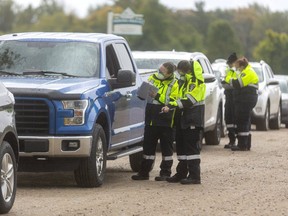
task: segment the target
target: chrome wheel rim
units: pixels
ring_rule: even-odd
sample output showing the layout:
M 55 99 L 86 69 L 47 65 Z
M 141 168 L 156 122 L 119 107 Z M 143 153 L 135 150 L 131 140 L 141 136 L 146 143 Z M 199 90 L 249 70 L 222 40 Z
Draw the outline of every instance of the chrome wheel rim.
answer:
M 96 166 L 97 176 L 100 176 L 102 174 L 103 164 L 104 158 L 103 147 L 103 143 L 101 138 L 99 138 L 96 146 Z
M 5 201 L 5 202 L 9 202 L 13 195 L 14 185 L 14 168 L 13 161 L 10 155 L 11 154 L 5 153 L 2 160 L 1 175 L 1 188 L 2 196 Z

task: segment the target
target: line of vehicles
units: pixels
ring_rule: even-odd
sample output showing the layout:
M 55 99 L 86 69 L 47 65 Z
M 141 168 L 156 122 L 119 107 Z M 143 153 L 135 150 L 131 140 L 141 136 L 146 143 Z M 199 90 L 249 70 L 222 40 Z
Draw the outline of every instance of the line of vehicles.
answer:
M 219 80 L 223 73 L 222 69 L 226 66 L 225 61 L 215 61 L 212 65 L 204 53 L 194 52 L 181 52 L 131 51 L 127 42 L 123 37 L 98 33 L 55 33 L 34 32 L 28 33 L 7 34 L 0 37 L 0 145 L 1 178 L 0 213 L 7 213 L 13 205 L 16 193 L 17 177 L 17 171 L 29 172 L 52 171 L 73 171 L 77 186 L 84 187 L 100 187 L 104 181 L 107 160 L 114 160 L 128 155 L 131 168 L 135 172 L 139 171 L 142 154 L 142 147 L 144 123 L 145 102 L 137 97 L 137 90 L 150 74 L 156 71 L 160 64 L 166 61 L 171 61 L 176 64 L 181 60 L 197 60 L 203 68 L 203 73 L 207 87 L 206 97 L 205 124 L 203 139 L 207 145 L 218 145 L 225 134 L 224 109 L 225 98 Z M 265 62 L 251 63 L 261 78 L 259 100 L 253 112 L 256 128 L 262 130 L 279 129 L 281 121 L 287 126 L 287 94 L 282 93 L 271 69 Z M 280 87 L 286 84 L 281 81 Z

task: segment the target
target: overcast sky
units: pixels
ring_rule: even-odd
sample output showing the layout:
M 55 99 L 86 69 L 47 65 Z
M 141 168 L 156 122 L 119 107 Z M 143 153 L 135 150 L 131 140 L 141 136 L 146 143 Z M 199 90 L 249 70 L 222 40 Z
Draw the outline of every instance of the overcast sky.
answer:
M 213 10 L 217 8 L 224 9 L 228 9 L 241 7 L 245 7 L 255 2 L 268 8 L 272 11 L 288 11 L 288 0 L 203 0 L 205 3 L 205 10 Z M 64 5 L 67 11 L 74 11 L 78 16 L 82 17 L 86 16 L 87 9 L 91 6 L 95 6 L 100 5 L 105 3 L 112 4 L 113 1 L 109 0 L 55 0 Z M 161 3 L 172 9 L 195 9 L 194 5 L 198 0 L 160 0 Z M 40 0 L 13 0 L 16 2 L 25 6 L 31 3 L 35 6 L 39 5 Z

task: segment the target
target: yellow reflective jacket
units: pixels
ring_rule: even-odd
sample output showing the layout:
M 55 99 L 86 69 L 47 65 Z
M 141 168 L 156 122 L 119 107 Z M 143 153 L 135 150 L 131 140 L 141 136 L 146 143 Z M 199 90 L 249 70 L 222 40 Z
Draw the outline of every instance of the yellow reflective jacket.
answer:
M 238 75 L 238 77 L 230 79 L 230 84 L 231 82 L 232 86 L 236 88 L 251 87 L 258 89 L 258 85 L 259 79 L 257 74 L 251 66 L 249 63 L 246 68 Z
M 175 77 L 175 75 L 163 80 L 158 79 L 156 75 L 157 73 L 151 75 L 148 79 L 148 81 L 158 88 L 158 91 L 156 97 L 151 102 L 147 103 L 145 113 L 145 123 L 146 125 L 155 126 L 160 126 L 173 127 L 174 121 L 174 119 L 175 109 L 170 109 L 172 110 L 167 113 L 162 113 L 161 110 L 165 105 L 170 107 L 175 107 L 176 101 L 178 94 L 179 90 L 178 81 Z
M 153 99 L 159 102 L 159 104 L 167 105 L 172 104 L 177 100 L 179 88 L 177 78 L 176 80 L 175 75 L 173 75 L 167 79 L 161 80 L 157 78 L 156 73 L 155 73 L 148 78 L 148 82 L 152 83 L 152 84 L 158 88 L 157 96 Z M 157 104 L 155 101 L 153 102 Z
M 226 71 L 225 82 L 228 83 L 229 83 L 231 78 L 233 78 L 231 79 L 237 78 L 237 74 L 232 68 L 228 67 L 227 67 Z
M 192 71 L 191 73 L 185 74 L 185 81 L 181 86 L 179 92 L 179 96 L 177 100 L 178 109 L 177 112 L 177 122 L 179 119 L 182 130 L 183 129 L 193 126 L 204 128 L 204 119 L 205 103 L 204 103 L 206 92 L 206 84 L 204 83 L 203 72 L 202 68 L 198 61 L 194 61 L 193 64 L 194 72 Z

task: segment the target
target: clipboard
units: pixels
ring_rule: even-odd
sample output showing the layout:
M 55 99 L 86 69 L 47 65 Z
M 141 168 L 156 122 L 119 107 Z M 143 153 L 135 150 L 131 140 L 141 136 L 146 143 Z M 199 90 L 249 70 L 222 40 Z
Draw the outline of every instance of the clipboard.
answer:
M 152 84 L 145 81 L 143 81 L 137 92 L 137 96 L 141 99 L 144 100 L 151 101 L 152 99 L 149 95 L 150 92 L 158 92 L 158 88 L 153 85 Z

